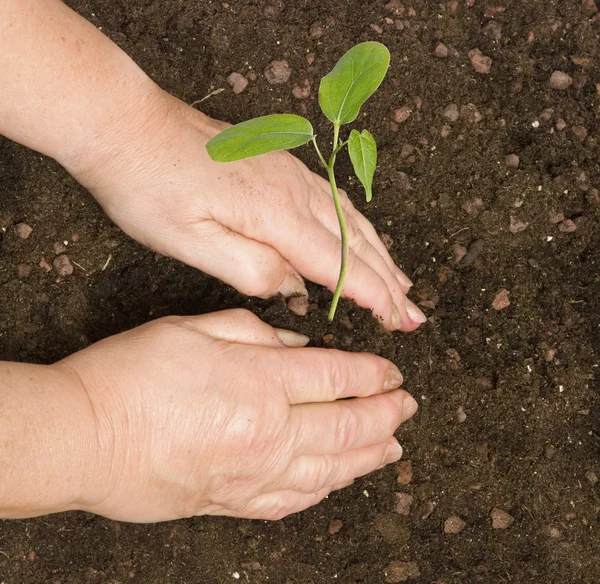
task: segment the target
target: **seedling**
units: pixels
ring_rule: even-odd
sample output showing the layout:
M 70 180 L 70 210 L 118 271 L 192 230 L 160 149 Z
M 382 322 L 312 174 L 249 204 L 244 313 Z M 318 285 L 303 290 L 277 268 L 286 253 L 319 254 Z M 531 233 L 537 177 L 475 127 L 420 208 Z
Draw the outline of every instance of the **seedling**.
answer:
M 319 103 L 322 111 L 333 124 L 333 148 L 328 160 L 321 154 L 311 122 L 301 116 L 290 114 L 278 114 L 261 117 L 240 123 L 225 130 L 209 141 L 206 147 L 212 159 L 219 162 L 232 162 L 275 151 L 292 149 L 312 141 L 321 163 L 327 172 L 341 233 L 341 263 L 339 276 L 329 313 L 329 321 L 333 321 L 345 281 L 348 265 L 348 236 L 345 217 L 340 201 L 334 170 L 337 155 L 346 145 L 356 174 L 365 189 L 367 203 L 372 200 L 372 183 L 377 161 L 377 147 L 374 137 L 366 130 L 358 131 L 354 128 L 345 142 L 340 137 L 341 127 L 355 121 L 363 104 L 377 89 L 386 75 L 390 59 L 389 50 L 378 42 L 367 42 L 355 46 L 344 55 L 329 74 L 321 80 L 319 91 Z

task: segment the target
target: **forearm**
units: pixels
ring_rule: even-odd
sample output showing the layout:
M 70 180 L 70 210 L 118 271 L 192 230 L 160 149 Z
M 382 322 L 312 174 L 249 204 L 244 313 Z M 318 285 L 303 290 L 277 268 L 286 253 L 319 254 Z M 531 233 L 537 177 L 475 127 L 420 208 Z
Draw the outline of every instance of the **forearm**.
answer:
M 159 89 L 127 55 L 92 25 L 58 0 L 2 0 L 0 7 L 0 133 L 55 159 L 68 168 L 86 164 L 86 158 L 95 156 L 94 150 L 102 145 L 107 149 L 108 137 L 115 127 L 136 127 L 138 113 L 147 111 L 145 100 L 152 100 Z
M 22 518 L 75 509 L 84 509 L 89 491 L 85 485 L 94 484 L 92 475 L 97 443 L 93 413 L 84 390 L 76 378 L 54 366 L 47 366 L 0 362 L 0 518 Z

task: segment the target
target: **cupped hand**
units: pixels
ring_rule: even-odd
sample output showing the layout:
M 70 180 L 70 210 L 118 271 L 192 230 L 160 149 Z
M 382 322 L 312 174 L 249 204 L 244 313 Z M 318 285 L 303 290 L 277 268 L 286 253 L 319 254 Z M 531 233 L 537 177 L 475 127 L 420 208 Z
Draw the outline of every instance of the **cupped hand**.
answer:
M 307 337 L 270 327 L 245 310 L 234 310 L 197 317 L 167 317 L 102 341 L 53 365 L 83 387 L 89 398 L 96 425 L 97 443 L 88 463 L 89 482 L 82 489 L 83 509 L 121 521 L 152 522 L 212 513 L 249 518 L 277 519 L 318 503 L 332 491 L 400 457 L 402 450 L 393 435 L 399 424 L 414 414 L 417 402 L 401 389 L 402 376 L 391 362 L 371 354 L 351 354 L 333 350 L 304 348 Z
M 119 118 L 97 141 L 104 146 L 92 148 L 93 158 L 69 170 L 90 190 L 113 220 L 132 237 L 163 254 L 177 258 L 230 284 L 244 294 L 255 296 L 306 294 L 303 276 L 334 291 L 339 274 L 340 254 L 339 228 L 328 181 L 310 171 L 295 157 L 283 151 L 231 164 L 220 164 L 211 160 L 205 148 L 207 141 L 227 125 L 209 118 L 158 89 L 155 95 L 139 106 L 140 113 L 128 119 Z M 370 309 L 388 330 L 411 331 L 425 321 L 425 315 L 405 296 L 412 284 L 408 278 L 394 263 L 373 227 L 342 192 L 342 198 L 348 224 L 350 245 L 349 270 L 343 293 L 362 307 Z

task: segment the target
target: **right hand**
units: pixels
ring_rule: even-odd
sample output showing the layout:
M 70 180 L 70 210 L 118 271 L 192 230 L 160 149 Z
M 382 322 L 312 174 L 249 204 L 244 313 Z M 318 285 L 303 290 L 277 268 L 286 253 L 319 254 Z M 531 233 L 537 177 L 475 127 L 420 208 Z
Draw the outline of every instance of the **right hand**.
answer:
M 89 483 L 84 486 L 83 509 L 121 521 L 153 522 L 206 514 L 275 520 L 313 506 L 334 490 L 347 485 L 357 478 L 401 457 L 401 448 L 393 435 L 398 425 L 413 415 L 417 407 L 413 398 L 398 388 L 403 380 L 393 363 L 371 354 L 302 348 L 309 339 L 295 333 L 273 329 L 245 310 L 233 310 L 196 317 L 167 317 L 100 342 L 53 365 L 81 385 L 89 397 L 96 423 L 97 444 L 88 466 Z

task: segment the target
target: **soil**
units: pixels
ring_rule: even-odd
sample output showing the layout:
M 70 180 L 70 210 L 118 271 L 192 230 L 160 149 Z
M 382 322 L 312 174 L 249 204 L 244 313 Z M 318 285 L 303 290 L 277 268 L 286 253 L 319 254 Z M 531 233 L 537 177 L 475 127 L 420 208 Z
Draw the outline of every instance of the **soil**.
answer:
M 360 41 L 379 40 L 390 48 L 393 66 L 382 88 L 365 107 L 361 123 L 377 137 L 381 151 L 372 204 L 367 205 L 345 157 L 340 158 L 339 180 L 391 247 L 393 255 L 415 282 L 413 295 L 430 319 L 413 334 L 386 334 L 365 310 L 343 301 L 336 324 L 325 322 L 330 293 L 310 285 L 311 306 L 305 318 L 289 312 L 283 300 L 255 301 L 174 260 L 158 256 L 127 238 L 109 221 L 88 194 L 54 162 L 4 139 L 0 146 L 0 359 L 49 363 L 102 338 L 166 314 L 202 313 L 232 307 L 248 307 L 271 324 L 309 334 L 313 344 L 376 352 L 397 362 L 421 411 L 397 433 L 413 469 L 388 467 L 366 477 L 307 512 L 273 523 L 207 517 L 155 525 L 121 524 L 79 512 L 23 521 L 0 522 L 0 581 L 8 584 L 276 582 L 281 584 L 414 582 L 424 584 L 493 583 L 596 584 L 600 581 L 600 385 L 600 195 L 599 123 L 600 103 L 600 18 L 593 2 L 576 0 L 393 0 L 387 5 L 378 1 L 146 0 L 72 0 L 68 3 L 120 45 L 163 87 L 190 104 L 223 87 L 199 106 L 212 116 L 234 122 L 271 112 L 305 112 L 322 136 L 329 135 L 315 99 L 319 80 L 348 48 Z M 270 86 L 262 72 L 272 60 L 286 60 L 292 69 L 289 82 Z M 65 277 L 39 267 L 42 256 L 51 267 L 62 242 L 75 271 Z M 554 70 L 566 72 L 574 82 L 564 91 L 548 85 Z M 225 79 L 237 71 L 251 82 L 236 95 Z M 27 239 L 19 238 L 12 227 L 23 221 L 34 229 Z M 309 148 L 296 151 L 315 171 L 319 166 Z M 397 512 L 398 492 L 413 496 L 412 504 Z M 453 103 L 461 116 L 451 123 L 443 113 Z

